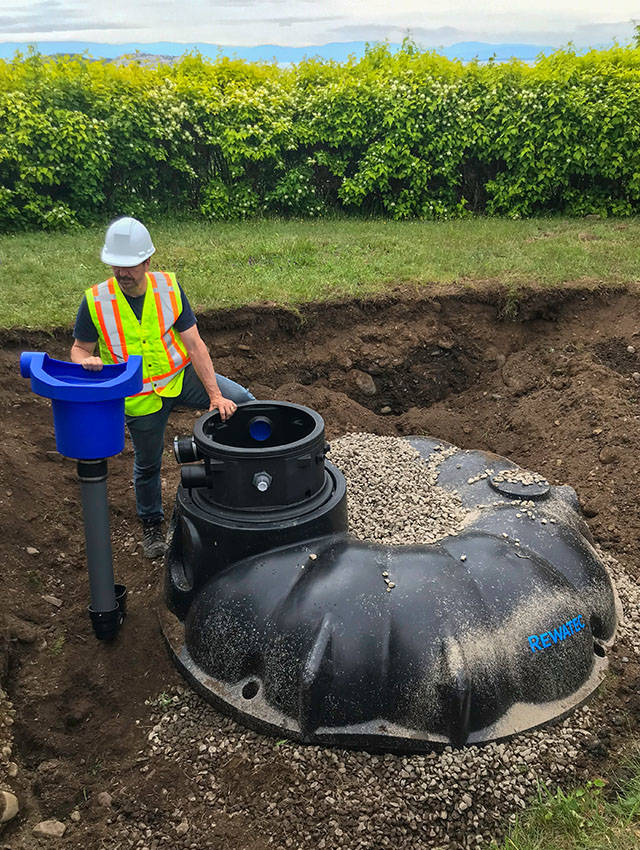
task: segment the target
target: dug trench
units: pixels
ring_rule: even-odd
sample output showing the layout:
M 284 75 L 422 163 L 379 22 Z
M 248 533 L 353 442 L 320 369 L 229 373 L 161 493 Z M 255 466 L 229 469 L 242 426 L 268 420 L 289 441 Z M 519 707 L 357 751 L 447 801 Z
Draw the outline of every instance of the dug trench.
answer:
M 590 292 L 577 286 L 558 292 L 527 291 L 506 311 L 504 293 L 489 284 L 473 293 L 394 291 L 376 299 L 304 306 L 295 312 L 264 304 L 200 316 L 200 327 L 218 371 L 250 387 L 256 396 L 304 403 L 323 414 L 329 440 L 353 431 L 389 435 L 429 434 L 464 448 L 478 448 L 507 456 L 522 466 L 542 473 L 553 483 L 569 483 L 577 490 L 596 543 L 622 563 L 631 576 L 639 578 L 637 485 L 640 468 L 640 310 L 635 290 Z M 182 683 L 167 657 L 153 608 L 162 579 L 162 564 L 142 559 L 131 483 L 132 447 L 109 462 L 109 492 L 115 577 L 128 586 L 128 617 L 116 643 L 97 643 L 90 630 L 81 509 L 74 462 L 56 453 L 49 402 L 34 395 L 19 374 L 18 359 L 22 350 L 45 350 L 54 357 L 67 358 L 71 331 L 60 329 L 48 334 L 15 330 L 4 332 L 0 357 L 0 385 L 3 395 L 0 495 L 3 592 L 0 598 L 2 685 L 12 706 L 3 716 L 0 779 L 19 798 L 20 810 L 0 834 L 0 846 L 15 850 L 42 846 L 33 825 L 54 818 L 68 827 L 55 846 L 72 848 L 131 847 L 251 848 L 308 846 L 296 837 L 326 818 L 325 847 L 350 846 L 347 823 L 335 828 L 321 806 L 308 806 L 317 793 L 295 785 L 286 820 L 265 809 L 253 825 L 226 806 L 217 812 L 216 832 L 198 836 L 195 827 L 178 839 L 161 836 L 163 816 L 175 815 L 177 822 L 199 804 L 188 768 L 178 759 L 148 753 L 150 714 Z M 620 749 L 635 739 L 640 723 L 640 663 L 621 644 L 610 651 L 610 673 L 605 686 L 617 707 L 593 734 L 591 744 L 579 754 L 578 778 L 614 771 Z M 256 798 L 290 781 L 291 774 L 275 765 L 252 764 L 251 752 L 237 752 L 218 768 L 215 780 L 229 800 L 248 788 Z M 168 429 L 163 483 L 166 508 L 169 512 L 180 474 L 170 446 L 174 434 L 190 434 L 195 414 L 187 411 L 175 413 Z M 114 840 L 119 823 L 145 821 L 141 841 Z M 507 827 L 506 821 L 495 825 L 496 837 Z M 462 838 L 452 834 L 451 846 L 462 846 Z M 432 846 L 427 832 L 421 846 Z

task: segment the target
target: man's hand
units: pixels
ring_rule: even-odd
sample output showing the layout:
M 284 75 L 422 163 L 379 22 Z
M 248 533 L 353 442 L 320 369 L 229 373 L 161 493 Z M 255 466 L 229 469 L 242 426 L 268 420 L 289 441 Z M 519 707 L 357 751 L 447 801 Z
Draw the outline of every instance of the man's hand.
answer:
M 96 347 L 96 343 L 89 341 L 83 341 L 75 339 L 70 352 L 71 360 L 73 363 L 81 365 L 85 369 L 89 371 L 98 371 L 102 370 L 104 364 L 100 356 L 94 354 Z
M 89 371 L 98 371 L 102 370 L 104 364 L 100 356 L 90 356 L 81 361 L 81 364 L 83 368 Z
M 221 396 L 212 401 L 211 399 L 209 410 L 211 411 L 217 409 L 223 422 L 225 421 L 233 415 L 237 409 L 237 405 L 231 400 Z

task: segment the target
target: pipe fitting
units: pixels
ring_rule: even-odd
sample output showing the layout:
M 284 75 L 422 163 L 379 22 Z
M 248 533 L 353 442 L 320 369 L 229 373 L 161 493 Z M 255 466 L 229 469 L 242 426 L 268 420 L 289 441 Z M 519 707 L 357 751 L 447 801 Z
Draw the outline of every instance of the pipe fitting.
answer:
M 262 493 L 266 492 L 269 488 L 271 484 L 272 480 L 272 476 L 265 471 L 262 471 L 254 474 L 252 483 L 257 490 Z
M 174 454 L 178 463 L 182 464 L 194 462 L 201 459 L 199 451 L 193 435 L 185 437 L 174 437 L 173 446 Z

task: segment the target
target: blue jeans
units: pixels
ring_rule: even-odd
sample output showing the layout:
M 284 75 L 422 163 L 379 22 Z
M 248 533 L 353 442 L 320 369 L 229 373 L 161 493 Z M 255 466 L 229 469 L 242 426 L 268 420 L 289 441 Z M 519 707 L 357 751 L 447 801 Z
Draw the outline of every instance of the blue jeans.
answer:
M 185 370 L 182 391 L 177 397 L 162 397 L 162 408 L 154 413 L 141 416 L 126 416 L 126 422 L 134 448 L 134 482 L 137 514 L 143 522 L 158 523 L 164 519 L 161 486 L 161 470 L 165 430 L 169 414 L 175 406 L 185 406 L 205 411 L 209 409 L 210 400 L 191 363 Z M 246 389 L 235 382 L 220 375 L 215 375 L 222 395 L 238 404 L 254 400 L 254 396 Z

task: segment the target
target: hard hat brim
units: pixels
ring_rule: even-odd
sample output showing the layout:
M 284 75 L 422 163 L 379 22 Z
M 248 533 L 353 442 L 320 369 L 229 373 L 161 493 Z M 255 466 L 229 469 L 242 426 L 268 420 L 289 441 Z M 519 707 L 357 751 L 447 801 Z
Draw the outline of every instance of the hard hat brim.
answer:
M 138 265 L 143 262 L 155 253 L 155 246 L 150 252 L 144 252 L 143 256 L 123 255 L 113 253 L 107 250 L 104 246 L 101 252 L 101 261 L 106 264 L 111 266 L 126 267 L 133 267 Z

